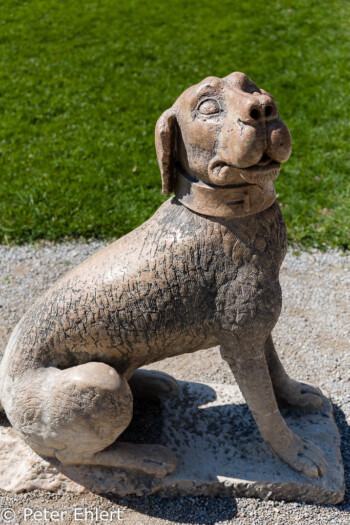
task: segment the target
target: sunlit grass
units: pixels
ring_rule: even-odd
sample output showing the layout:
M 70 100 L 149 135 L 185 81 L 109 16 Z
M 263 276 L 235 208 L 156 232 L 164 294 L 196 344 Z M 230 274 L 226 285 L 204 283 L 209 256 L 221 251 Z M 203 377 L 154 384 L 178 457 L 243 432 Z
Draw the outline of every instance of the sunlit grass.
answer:
M 350 3 L 337 0 L 330 2 L 306 0 L 273 2 L 185 0 L 162 1 L 120 0 L 85 1 L 35 0 L 24 2 L 9 0 L 0 4 L 0 241 L 22 242 L 45 238 L 57 241 L 65 237 L 117 237 L 129 231 L 150 216 L 164 199 L 160 192 L 160 179 L 154 149 L 154 126 L 158 117 L 186 87 L 211 74 L 224 76 L 235 70 L 244 72 L 275 97 L 282 117 L 291 129 L 294 144 L 292 157 L 283 168 L 276 185 L 288 227 L 290 241 L 305 246 L 350 248 L 349 106 Z

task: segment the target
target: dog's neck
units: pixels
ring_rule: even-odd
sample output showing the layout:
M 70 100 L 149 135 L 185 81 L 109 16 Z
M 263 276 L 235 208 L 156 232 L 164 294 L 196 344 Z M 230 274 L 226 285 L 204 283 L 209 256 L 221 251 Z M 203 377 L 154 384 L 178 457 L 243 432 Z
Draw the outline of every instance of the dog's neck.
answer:
M 263 182 L 259 182 L 255 184 L 245 184 L 241 186 L 210 186 L 200 181 L 195 181 L 177 167 L 175 187 L 175 196 L 183 205 L 192 210 L 203 215 L 218 217 L 229 217 L 231 218 L 248 216 L 262 211 L 270 207 L 276 199 L 276 192 L 272 181 Z

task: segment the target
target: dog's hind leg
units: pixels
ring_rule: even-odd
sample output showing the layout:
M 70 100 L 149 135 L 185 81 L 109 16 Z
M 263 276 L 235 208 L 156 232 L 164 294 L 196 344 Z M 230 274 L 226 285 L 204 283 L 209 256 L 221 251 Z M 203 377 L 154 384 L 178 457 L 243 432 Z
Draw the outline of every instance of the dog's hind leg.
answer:
M 97 362 L 92 362 L 61 370 L 54 368 L 41 368 L 13 378 L 7 377 L 2 394 L 5 409 L 11 423 L 20 436 L 40 455 L 57 458 L 64 464 L 86 464 L 113 467 L 161 477 L 174 470 L 177 464 L 176 458 L 172 452 L 160 445 L 148 445 L 125 443 L 117 443 L 105 451 L 127 427 L 132 419 L 133 401 L 131 391 L 125 378 L 120 375 L 111 366 Z
M 291 379 L 286 372 L 279 358 L 274 346 L 272 337 L 270 334 L 265 343 L 265 355 L 270 374 L 271 379 L 276 396 L 282 399 L 291 405 L 304 409 L 315 410 L 320 408 L 322 404 L 322 394 L 320 390 L 310 385 Z

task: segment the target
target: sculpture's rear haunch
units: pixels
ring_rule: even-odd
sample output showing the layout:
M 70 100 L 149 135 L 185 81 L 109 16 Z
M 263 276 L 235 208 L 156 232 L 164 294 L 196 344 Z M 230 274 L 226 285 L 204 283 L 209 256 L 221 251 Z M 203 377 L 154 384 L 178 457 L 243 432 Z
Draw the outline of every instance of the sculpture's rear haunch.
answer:
M 281 298 L 278 274 L 286 249 L 286 233 L 283 218 L 276 202 L 273 181 L 279 174 L 280 163 L 289 159 L 291 140 L 287 127 L 280 121 L 274 99 L 240 72 L 221 79 L 212 76 L 185 91 L 171 108 L 160 117 L 156 130 L 156 145 L 165 194 L 175 190 L 175 196 L 164 203 L 150 220 L 137 229 L 93 256 L 67 275 L 34 304 L 17 326 L 9 342 L 1 367 L 1 400 L 11 423 L 21 437 L 39 454 L 56 457 L 64 463 L 107 465 L 162 476 L 175 469 L 177 461 L 172 452 L 161 446 L 120 443 L 116 448 L 104 450 L 127 428 L 132 416 L 133 395 L 155 396 L 176 388 L 176 380 L 165 374 L 135 370 L 142 366 L 167 357 L 220 345 L 223 358 L 228 362 L 264 439 L 280 457 L 295 469 L 311 476 L 322 475 L 326 466 L 325 455 L 311 442 L 302 440 L 289 429 L 279 411 L 276 401 L 277 396 L 296 406 L 317 410 L 323 401 L 318 389 L 289 379 L 275 352 L 271 332 L 280 314 Z

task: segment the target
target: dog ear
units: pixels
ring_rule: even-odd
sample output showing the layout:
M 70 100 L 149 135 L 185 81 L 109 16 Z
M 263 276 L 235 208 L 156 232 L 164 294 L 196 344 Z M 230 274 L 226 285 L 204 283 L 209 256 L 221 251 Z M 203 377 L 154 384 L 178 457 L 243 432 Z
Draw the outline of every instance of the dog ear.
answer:
M 161 115 L 157 122 L 155 130 L 155 141 L 157 158 L 162 178 L 162 194 L 170 194 L 174 190 L 175 174 L 175 158 L 176 136 L 176 116 L 173 108 L 170 108 Z

